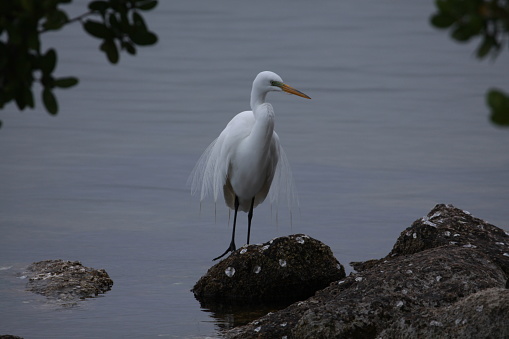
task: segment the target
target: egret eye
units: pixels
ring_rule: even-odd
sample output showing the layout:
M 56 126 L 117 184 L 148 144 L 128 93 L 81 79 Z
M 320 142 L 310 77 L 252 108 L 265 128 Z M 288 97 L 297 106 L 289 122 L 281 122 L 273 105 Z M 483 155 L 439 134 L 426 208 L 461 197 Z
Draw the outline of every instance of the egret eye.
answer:
M 271 82 L 270 80 L 271 86 L 281 87 L 282 83 L 281 82 L 272 80 Z

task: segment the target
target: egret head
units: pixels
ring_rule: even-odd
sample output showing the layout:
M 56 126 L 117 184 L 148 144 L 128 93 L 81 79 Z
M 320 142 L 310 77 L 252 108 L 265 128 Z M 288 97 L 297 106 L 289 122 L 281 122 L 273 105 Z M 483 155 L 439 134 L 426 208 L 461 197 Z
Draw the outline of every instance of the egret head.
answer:
M 284 83 L 281 77 L 277 74 L 273 72 L 267 71 L 263 71 L 258 74 L 253 83 L 253 89 L 257 88 L 256 89 L 261 92 L 277 91 L 281 92 L 282 91 L 309 99 L 311 98 L 303 93 L 288 85 Z

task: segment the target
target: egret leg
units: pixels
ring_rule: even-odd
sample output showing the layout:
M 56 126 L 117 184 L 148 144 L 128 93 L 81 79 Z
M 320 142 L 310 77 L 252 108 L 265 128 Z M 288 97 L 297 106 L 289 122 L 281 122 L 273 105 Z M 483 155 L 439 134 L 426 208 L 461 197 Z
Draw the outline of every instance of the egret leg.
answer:
M 237 216 L 238 209 L 239 205 L 239 201 L 237 196 L 235 196 L 234 207 L 235 208 L 234 217 L 233 227 L 231 243 L 224 253 L 217 257 L 213 259 L 213 261 L 217 260 L 221 258 L 231 251 L 232 252 L 236 250 L 235 241 L 235 232 Z
M 248 229 L 247 240 L 247 244 L 249 244 L 250 238 L 251 221 L 252 219 L 253 214 L 254 202 L 255 198 L 253 197 L 250 208 L 248 215 Z

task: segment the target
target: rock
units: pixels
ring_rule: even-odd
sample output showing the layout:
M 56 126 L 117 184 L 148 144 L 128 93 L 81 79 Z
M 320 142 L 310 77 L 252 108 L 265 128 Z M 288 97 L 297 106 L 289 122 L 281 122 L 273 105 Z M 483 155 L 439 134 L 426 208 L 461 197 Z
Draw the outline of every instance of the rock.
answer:
M 23 339 L 23 338 L 18 336 L 12 335 L 0 335 L 0 339 Z
M 451 305 L 435 309 L 431 308 L 422 314 L 413 314 L 405 318 L 401 318 L 393 323 L 391 327 L 381 333 L 379 337 L 384 338 L 498 338 L 509 338 L 509 289 L 490 288 L 471 295 Z
M 390 324 L 407 314 L 420 314 L 426 308 L 444 306 L 456 301 L 465 296 L 487 288 L 504 286 L 506 278 L 502 271 L 483 254 L 473 250 L 450 246 L 442 248 L 432 249 L 410 256 L 403 256 L 387 261 L 360 273 L 353 274 L 341 281 L 335 282 L 306 301 L 291 305 L 288 309 L 268 315 L 243 327 L 228 332 L 229 338 L 253 338 L 258 337 L 317 338 L 343 337 L 348 338 L 374 338 Z M 285 328 L 280 327 L 285 322 Z
M 26 287 L 28 291 L 43 295 L 51 299 L 68 302 L 86 298 L 94 297 L 111 289 L 113 282 L 103 268 L 98 270 L 84 266 L 78 261 L 48 260 L 32 263 L 27 269 L 29 280 Z
M 487 304 L 498 296 L 504 301 L 507 296 L 504 287 L 508 278 L 506 252 L 509 248 L 509 237 L 506 232 L 450 205 L 437 205 L 427 216 L 418 220 L 402 233 L 390 254 L 384 258 L 355 264 L 358 271 L 318 292 L 311 298 L 291 305 L 285 309 L 267 315 L 244 326 L 235 328 L 225 333 L 228 338 L 259 338 L 263 337 L 310 338 L 342 337 L 347 338 L 427 338 L 444 337 L 440 331 L 447 328 L 445 337 L 494 337 L 507 336 L 504 331 L 497 328 L 507 322 L 507 304 L 498 303 Z M 504 312 L 491 322 L 490 317 L 491 312 Z M 486 328 L 474 330 L 477 320 Z M 482 308 L 487 314 L 475 314 Z M 469 335 L 471 330 L 480 335 Z M 460 325 L 455 323 L 460 318 Z M 461 325 L 464 318 L 467 322 Z
M 476 249 L 486 254 L 509 276 L 509 233 L 480 219 L 474 217 L 468 212 L 457 208 L 451 205 L 438 204 L 426 216 L 415 221 L 412 226 L 401 233 L 389 256 L 393 256 L 413 254 L 426 249 L 447 245 L 452 245 L 460 247 Z
M 322 243 L 306 235 L 299 234 L 277 238 L 261 245 L 247 245 L 235 251 L 227 258 L 212 267 L 195 285 L 192 290 L 196 298 L 201 302 L 218 302 L 223 304 L 248 303 L 252 304 L 279 301 L 292 301 L 301 300 L 313 295 L 316 291 L 325 287 L 331 282 L 345 277 L 344 267 L 335 259 L 329 247 Z

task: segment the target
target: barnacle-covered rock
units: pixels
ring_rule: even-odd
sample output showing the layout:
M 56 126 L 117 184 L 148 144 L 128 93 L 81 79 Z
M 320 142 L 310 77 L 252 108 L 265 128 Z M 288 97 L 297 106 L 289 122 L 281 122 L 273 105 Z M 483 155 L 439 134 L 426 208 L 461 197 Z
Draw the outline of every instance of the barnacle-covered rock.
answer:
M 509 272 L 509 233 L 450 205 L 436 205 L 428 215 L 417 220 L 401 234 L 392 251 L 385 258 L 352 264 L 357 272 L 351 273 L 347 278 L 334 282 L 305 301 L 297 302 L 282 310 L 268 314 L 246 325 L 232 329 L 224 334 L 229 338 L 247 338 L 276 337 L 283 338 L 428 338 L 445 337 L 449 338 L 466 337 L 509 337 L 507 302 L 509 296 L 506 289 Z
M 248 303 L 252 304 L 279 301 L 293 301 L 305 299 L 313 295 L 316 291 L 325 287 L 331 282 L 345 277 L 345 272 L 343 267 L 334 257 L 330 248 L 321 242 L 303 234 L 297 234 L 289 236 L 277 238 L 260 245 L 247 245 L 234 251 L 230 256 L 212 267 L 195 285 L 192 290 L 198 300 L 205 302 L 218 302 L 222 304 Z
M 28 291 L 43 295 L 51 299 L 66 302 L 72 302 L 81 299 L 94 297 L 111 289 L 113 282 L 104 269 L 95 269 L 83 266 L 79 261 L 47 260 L 31 264 L 27 269 L 27 276 L 29 279 L 26 287 Z

